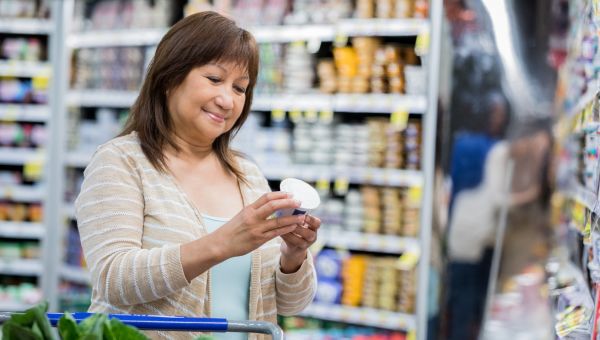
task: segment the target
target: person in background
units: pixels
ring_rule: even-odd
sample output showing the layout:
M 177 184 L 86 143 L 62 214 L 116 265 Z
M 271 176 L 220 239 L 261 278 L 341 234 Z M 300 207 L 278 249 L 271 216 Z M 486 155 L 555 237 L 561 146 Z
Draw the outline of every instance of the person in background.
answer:
M 503 176 L 506 169 L 505 162 L 507 151 L 506 143 L 501 142 L 508 122 L 509 109 L 505 97 L 499 91 L 493 91 L 485 95 L 480 113 L 482 125 L 479 131 L 466 131 L 457 135 L 452 153 L 450 174 L 452 181 L 452 188 L 450 200 L 449 225 L 447 232 L 448 272 L 448 290 L 446 304 L 448 334 L 446 338 L 450 340 L 474 340 L 478 337 L 484 311 L 489 275 L 493 254 L 493 236 L 496 224 L 496 213 Z
M 277 314 L 292 315 L 299 313 L 312 301 L 317 287 L 312 257 L 307 249 L 316 239 L 321 220 L 312 216 L 270 217 L 279 210 L 299 207 L 300 203 L 286 192 L 271 192 L 267 181 L 257 166 L 229 148 L 231 140 L 248 116 L 258 72 L 259 57 L 255 38 L 232 21 L 214 12 L 202 12 L 185 18 L 174 25 L 161 40 L 123 132 L 117 137 L 98 148 L 85 171 L 82 189 L 76 201 L 76 215 L 84 253 L 92 278 L 91 312 L 219 317 L 235 320 L 258 320 L 276 323 Z M 191 338 L 197 334 L 171 332 L 148 332 L 152 338 Z M 244 338 L 245 334 L 226 333 L 218 336 Z

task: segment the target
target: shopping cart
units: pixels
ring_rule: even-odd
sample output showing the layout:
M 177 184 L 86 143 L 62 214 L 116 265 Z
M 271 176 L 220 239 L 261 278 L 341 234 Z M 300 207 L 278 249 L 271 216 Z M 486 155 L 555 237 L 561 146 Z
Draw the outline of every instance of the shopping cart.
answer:
M 231 321 L 226 319 L 214 318 L 179 317 L 173 316 L 141 315 L 114 314 L 109 314 L 108 318 L 116 318 L 127 325 L 133 326 L 141 330 L 176 331 L 207 332 L 232 332 L 253 333 L 270 334 L 273 340 L 282 340 L 284 339 L 282 330 L 276 325 L 268 322 L 258 321 Z M 56 326 L 63 313 L 47 313 L 48 318 L 52 326 Z M 94 314 L 81 312 L 71 314 L 78 323 Z M 12 313 L 0 312 L 0 325 L 8 320 Z

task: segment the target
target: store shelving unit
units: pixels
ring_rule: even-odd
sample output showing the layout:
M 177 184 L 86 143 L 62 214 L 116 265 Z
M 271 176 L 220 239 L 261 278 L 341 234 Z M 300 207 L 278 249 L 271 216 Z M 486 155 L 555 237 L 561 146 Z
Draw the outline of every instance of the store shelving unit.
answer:
M 313 303 L 300 315 L 327 320 L 343 322 L 354 324 L 365 325 L 386 329 L 408 331 L 416 329 L 416 319 L 414 315 L 410 315 L 369 308 L 364 308 L 336 305 L 330 305 L 317 303 Z
M 8 312 L 18 312 L 23 311 L 32 307 L 33 305 L 34 304 L 29 304 L 16 302 L 8 301 L 2 301 L 4 302 L 0 302 L 3 311 Z
M 300 40 L 331 42 L 342 36 L 414 37 L 419 36 L 432 37 L 425 67 L 428 75 L 427 92 L 420 95 L 378 94 L 336 94 L 330 95 L 318 93 L 267 95 L 255 94 L 252 110 L 256 111 L 293 110 L 331 111 L 336 115 L 354 115 L 366 114 L 389 115 L 396 111 L 408 112 L 413 117 L 421 117 L 423 129 L 421 170 L 344 167 L 314 165 L 262 166 L 268 179 L 277 181 L 285 177 L 297 177 L 310 182 L 323 181 L 333 181 L 342 178 L 350 184 L 392 187 L 422 187 L 422 200 L 420 222 L 421 227 L 420 236 L 415 238 L 345 231 L 340 232 L 323 225 L 320 240 L 327 247 L 395 255 L 410 252 L 420 254 L 418 282 L 427 282 L 429 259 L 428 255 L 429 243 L 435 126 L 437 87 L 437 63 L 439 58 L 438 35 L 442 4 L 440 0 L 431 0 L 430 4 L 431 20 L 417 19 L 345 19 L 331 25 L 276 26 L 249 27 L 259 43 L 286 43 Z M 415 331 L 419 340 L 426 339 L 427 289 L 419 289 L 416 313 L 411 315 L 375 309 L 313 303 L 303 315 L 394 330 Z M 63 74 L 69 74 L 67 62 L 75 49 L 86 48 L 152 46 L 158 43 L 167 29 L 143 29 L 72 32 L 66 23 L 61 28 L 63 35 L 62 63 L 56 67 Z M 68 88 L 66 76 L 61 80 L 64 102 L 60 103 L 58 125 L 64 128 L 67 124 L 66 114 L 69 107 L 82 108 L 106 107 L 113 108 L 126 108 L 132 105 L 138 94 L 134 91 L 94 90 L 75 90 Z M 57 142 L 60 146 L 52 156 L 52 161 L 60 164 L 55 168 L 63 182 L 67 168 L 85 168 L 94 150 L 66 152 L 66 144 L 62 136 Z M 74 219 L 73 203 L 64 202 L 62 197 L 54 196 L 56 203 L 57 242 L 61 242 L 65 228 L 65 220 Z M 56 272 L 57 281 L 61 280 L 81 284 L 89 284 L 89 275 L 82 269 L 59 263 Z M 62 6 L 62 12 L 67 23 L 73 14 L 72 1 L 65 1 Z M 64 183 L 58 183 L 54 186 L 58 193 L 64 192 Z M 62 258 L 64 254 L 54 253 L 55 258 Z M 3 111 L 0 105 L 0 118 Z
M 333 229 L 328 229 L 326 224 L 319 232 L 319 241 L 331 248 L 384 253 L 398 255 L 408 251 L 413 252 L 420 252 L 420 246 L 419 239 L 415 238 L 390 235 L 373 234 L 350 231 L 344 231 Z
M 0 164 L 9 165 L 23 165 L 27 163 L 34 162 L 43 162 L 45 155 L 45 150 L 40 148 L 40 149 L 27 148 L 23 147 L 0 147 Z
M 156 45 L 166 32 L 166 29 L 138 29 L 92 31 L 76 33 L 69 33 L 66 43 L 68 47 L 72 49 L 81 48 L 95 48 L 106 47 L 129 46 L 141 46 Z
M 47 105 L 19 104 L 0 104 L 0 121 L 7 122 L 21 121 L 26 122 L 46 122 L 50 115 L 50 107 Z
M 253 102 L 253 110 L 268 111 L 279 109 L 284 110 L 329 110 L 348 113 L 390 113 L 400 109 L 408 111 L 414 114 L 423 114 L 427 106 L 426 96 L 385 94 L 336 94 L 332 95 L 320 94 L 297 94 L 265 95 L 257 94 Z M 97 90 L 75 90 L 68 93 L 67 100 L 69 105 L 84 107 L 96 107 L 100 106 L 119 107 L 128 107 L 132 105 L 137 97 L 137 92 L 131 91 Z
M 0 261 L 0 273 L 9 275 L 28 276 L 38 276 L 42 275 L 43 269 L 44 267 L 41 260 L 22 259 L 18 259 L 2 258 Z
M 48 41 L 48 60 L 40 61 L 18 60 L 0 60 L 0 77 L 27 79 L 42 79 L 51 77 L 53 73 L 54 62 L 53 47 L 60 43 L 54 20 L 33 18 L 13 18 L 1 17 L 0 22 L 0 34 L 7 34 L 12 37 L 29 37 L 34 36 Z M 32 259 L 4 257 L 0 258 L 0 275 L 22 277 L 28 281 L 34 278 L 35 285 L 41 289 L 46 297 L 54 292 L 47 283 L 53 281 L 51 268 L 54 261 L 42 255 L 39 259 Z M 47 249 L 56 246 L 47 240 L 51 234 L 50 219 L 45 218 L 42 222 L 32 222 L 17 220 L 6 220 L 0 221 L 0 237 L 18 242 L 40 242 L 41 248 Z M 48 94 L 49 102 L 45 104 L 13 103 L 0 103 L 0 120 L 3 124 L 26 123 L 42 123 L 48 125 L 55 90 L 50 84 Z M 49 178 L 44 170 L 43 178 L 34 185 L 18 184 L 5 184 L 0 186 L 0 200 L 20 205 L 32 203 L 41 205 L 46 210 L 49 196 L 48 187 L 43 179 Z M 45 169 L 47 150 L 41 148 L 1 146 L 0 151 L 0 166 L 15 169 L 29 167 L 41 168 Z M 0 310 L 7 311 L 19 311 L 28 308 L 30 304 L 15 300 L 0 300 Z M 50 13 L 55 14 L 54 9 Z
M 0 189 L 0 199 L 9 200 L 17 202 L 40 202 L 44 200 L 46 195 L 45 187 L 40 185 L 38 186 L 12 185 L 7 185 Z
M 137 97 L 137 92 L 127 91 L 105 90 L 70 90 L 67 96 L 67 104 L 71 106 L 88 107 L 101 107 L 105 106 L 112 107 L 128 107 L 132 105 Z
M 576 8 L 578 15 L 571 18 L 568 40 L 568 54 L 558 81 L 567 89 L 559 100 L 562 108 L 554 129 L 559 146 L 557 179 L 559 186 L 553 200 L 558 232 L 562 241 L 559 245 L 564 251 L 564 257 L 573 256 L 573 268 L 564 269 L 561 262 L 555 277 L 564 282 L 559 282 L 561 289 L 555 289 L 553 302 L 559 299 L 563 300 L 568 291 L 580 290 L 583 298 L 592 302 L 591 306 L 586 304 L 582 309 L 591 318 L 571 323 L 573 315 L 570 311 L 574 304 L 568 302 L 564 307 L 559 304 L 555 314 L 557 330 L 567 324 L 589 334 L 594 340 L 598 335 L 598 318 L 600 314 L 598 269 L 599 255 L 597 247 L 600 204 L 598 193 L 598 183 L 595 179 L 599 176 L 598 157 L 600 146 L 597 139 L 600 123 L 597 113 L 600 106 L 600 74 L 596 70 L 579 74 L 570 71 L 578 67 L 597 66 L 600 60 L 597 39 L 589 53 L 584 49 L 590 36 L 597 38 L 597 30 L 600 24 L 597 8 L 597 1 L 575 1 L 568 4 Z M 585 84 L 585 91 L 581 88 L 581 84 Z M 578 277 L 585 277 L 579 282 Z
M 48 62 L 40 62 L 24 61 L 11 60 L 7 61 L 0 61 L 0 76 L 29 78 L 39 76 L 50 76 L 52 65 Z
M 50 34 L 54 33 L 54 25 L 52 21 L 48 19 L 24 18 L 4 18 L 4 16 L 0 22 L 0 32 L 6 33 L 17 34 Z

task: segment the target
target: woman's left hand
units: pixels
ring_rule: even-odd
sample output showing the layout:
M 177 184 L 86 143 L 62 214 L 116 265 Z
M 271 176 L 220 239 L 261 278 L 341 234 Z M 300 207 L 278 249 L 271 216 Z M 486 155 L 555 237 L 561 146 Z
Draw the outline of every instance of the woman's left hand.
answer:
M 322 222 L 317 217 L 306 215 L 304 224 L 297 226 L 294 231 L 281 236 L 284 241 L 281 245 L 281 258 L 280 265 L 283 273 L 292 273 L 298 270 L 307 256 L 307 250 L 317 239 L 317 232 Z

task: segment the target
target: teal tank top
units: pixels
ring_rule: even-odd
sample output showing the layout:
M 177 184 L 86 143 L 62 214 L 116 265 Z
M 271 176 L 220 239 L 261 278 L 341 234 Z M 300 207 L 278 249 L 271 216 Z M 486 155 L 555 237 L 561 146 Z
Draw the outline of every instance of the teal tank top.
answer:
M 210 269 L 211 279 L 210 285 L 211 295 L 211 317 L 218 318 L 224 318 L 235 321 L 248 320 L 249 316 L 249 297 L 251 265 L 251 254 L 231 258 L 215 266 Z M 201 214 L 208 232 L 213 232 L 219 228 L 229 220 L 227 219 Z M 246 340 L 248 336 L 246 333 L 213 333 L 213 338 L 221 340 Z

